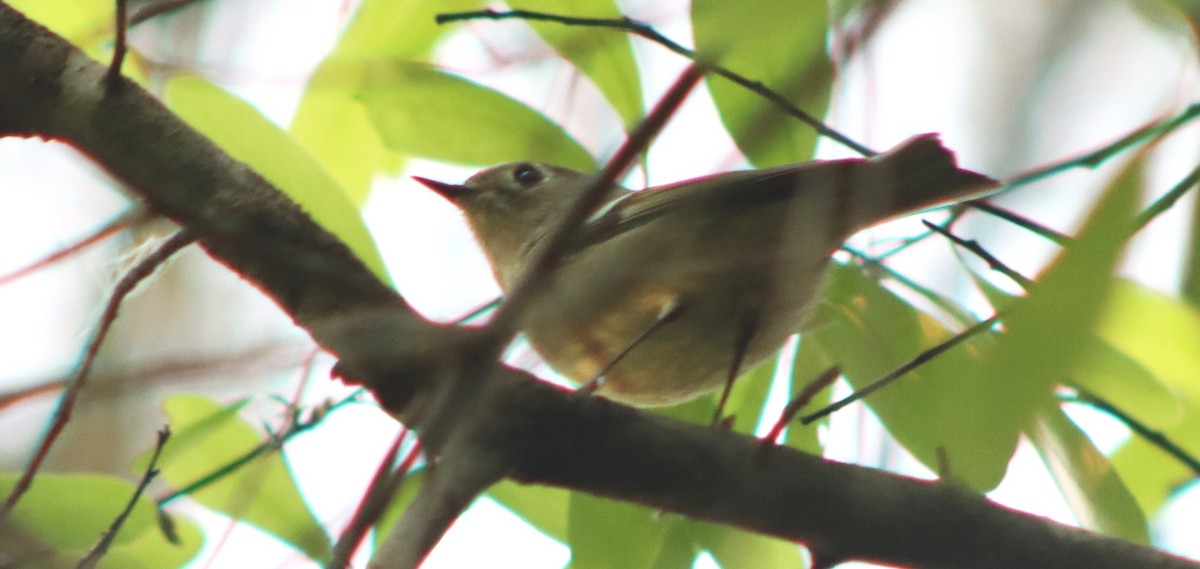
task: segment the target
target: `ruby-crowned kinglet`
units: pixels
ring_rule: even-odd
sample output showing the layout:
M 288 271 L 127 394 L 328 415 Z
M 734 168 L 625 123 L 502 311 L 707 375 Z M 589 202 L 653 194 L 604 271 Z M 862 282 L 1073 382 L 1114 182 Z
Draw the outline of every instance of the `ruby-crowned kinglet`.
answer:
M 763 170 L 723 173 L 635 192 L 614 185 L 610 201 L 581 226 L 568 246 L 568 253 L 525 312 L 519 325 L 537 352 L 557 371 L 578 382 L 588 381 L 628 350 L 605 374 L 600 394 L 631 404 L 653 406 L 685 401 L 723 386 L 740 354 L 740 368 L 747 369 L 772 355 L 790 335 L 800 330 L 819 291 L 831 253 L 854 232 L 889 218 L 973 196 L 998 185 L 993 179 L 957 167 L 953 156 L 932 133 L 911 138 L 887 153 L 872 158 L 817 161 Z M 535 162 L 504 164 L 481 172 L 460 185 L 415 178 L 462 209 L 503 290 L 513 287 L 561 215 L 597 176 Z

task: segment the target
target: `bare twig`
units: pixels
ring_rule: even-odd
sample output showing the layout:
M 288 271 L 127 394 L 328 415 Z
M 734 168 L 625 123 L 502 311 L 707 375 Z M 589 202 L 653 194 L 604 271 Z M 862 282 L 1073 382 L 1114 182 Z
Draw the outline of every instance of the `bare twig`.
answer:
M 1162 136 L 1195 119 L 1200 116 L 1200 103 L 1193 103 L 1176 116 L 1164 120 L 1153 122 L 1128 134 L 1114 142 L 1094 151 L 1069 159 L 1043 166 L 1019 175 L 1007 181 L 1002 191 L 1028 184 L 1074 168 L 1096 168 L 1113 156 L 1122 152 L 1145 140 Z
M 86 348 L 79 368 L 74 378 L 63 394 L 49 427 L 44 435 L 32 460 L 0 509 L 0 519 L 6 517 L 20 498 L 28 489 L 54 443 L 68 422 L 78 396 L 85 384 L 100 348 L 117 316 L 121 304 L 137 285 L 148 277 L 171 256 L 194 241 L 194 236 L 186 229 L 181 229 L 172 235 L 153 252 L 128 271 L 117 284 L 101 316 L 96 329 Z
M 115 518 L 110 526 L 97 543 L 80 561 L 77 565 L 77 569 L 93 569 L 107 551 L 119 531 L 149 484 L 160 473 L 156 467 L 163 448 L 171 435 L 169 427 L 165 426 L 158 432 L 156 443 L 149 462 L 130 500 L 122 512 Z
M 1001 261 L 985 249 L 974 239 L 969 240 L 958 237 L 945 228 L 922 219 L 923 224 L 933 231 L 945 237 L 954 243 L 966 249 L 986 262 L 992 270 L 999 272 L 1015 282 L 1024 289 L 1029 289 L 1033 284 L 1032 280 L 1024 276 Z
M 1175 185 L 1166 193 L 1158 198 L 1137 216 L 1133 223 L 1134 232 L 1139 231 L 1161 214 L 1168 210 L 1180 199 L 1200 182 L 1200 165 Z
M 1083 388 L 1074 386 L 1075 395 L 1058 395 L 1061 400 L 1090 406 L 1115 418 L 1149 443 L 1163 451 L 1190 469 L 1196 476 L 1200 476 L 1200 460 L 1161 432 L 1150 427 L 1105 399 Z
M 1072 238 L 1028 218 L 984 200 L 968 201 L 965 205 L 1009 222 L 1060 245 L 1064 246 L 1070 242 Z
M 785 97 L 767 87 L 760 82 L 749 79 L 725 67 L 704 61 L 695 52 L 668 38 L 646 23 L 627 18 L 610 19 L 574 17 L 527 10 L 499 11 L 488 9 L 477 11 L 440 14 L 435 17 L 438 24 L 480 19 L 500 20 L 515 19 L 545 21 L 568 25 L 613 29 L 627 32 L 657 43 L 671 51 L 703 65 L 705 70 L 729 80 L 738 85 L 765 98 L 787 113 L 807 124 L 819 134 L 836 141 L 864 156 L 875 156 L 876 152 L 828 126 L 815 117 L 797 107 Z
M 8 284 L 64 259 L 81 252 L 88 247 L 146 218 L 149 214 L 143 209 L 132 209 L 121 214 L 87 236 L 19 269 L 5 275 L 0 275 L 0 286 Z
M 123 61 L 127 51 L 127 8 L 128 0 L 116 0 L 115 23 L 115 44 L 111 62 L 105 77 L 105 85 L 107 90 L 111 92 L 119 88 L 122 84 L 120 80 Z
M 195 481 L 155 500 L 161 507 L 177 499 L 198 491 L 236 472 L 256 459 L 281 449 L 285 443 L 296 436 L 317 426 L 333 411 L 359 399 L 365 390 L 359 389 L 337 402 L 327 403 L 311 411 L 306 418 L 300 418 L 299 410 L 293 410 L 292 415 L 287 421 L 284 429 L 269 433 L 268 439 L 259 445 Z
M 776 422 L 763 440 L 766 444 L 775 444 L 784 427 L 795 417 L 799 410 L 809 403 L 815 395 L 829 386 L 839 377 L 841 370 L 834 365 L 806 384 L 799 394 L 786 405 Z

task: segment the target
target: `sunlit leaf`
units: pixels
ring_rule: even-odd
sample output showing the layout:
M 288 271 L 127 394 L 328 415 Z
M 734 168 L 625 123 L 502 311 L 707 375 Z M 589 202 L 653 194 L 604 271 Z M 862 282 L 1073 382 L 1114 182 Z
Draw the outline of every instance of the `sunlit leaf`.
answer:
M 1149 544 L 1149 534 L 1145 516 L 1110 462 L 1057 406 L 1047 405 L 1038 414 L 1027 433 L 1049 470 L 1064 497 L 1076 516 L 1085 527 L 1137 543 Z
M 177 76 L 168 81 L 163 95 L 174 111 L 192 126 L 213 140 L 235 158 L 246 163 L 300 205 L 316 222 L 339 238 L 381 279 L 390 282 L 378 250 L 358 210 L 335 180 L 300 147 L 288 134 L 271 123 L 250 105 L 230 95 L 206 80 L 193 76 Z
M 110 0 L 73 0 L 69 2 L 41 0 L 4 0 L 8 5 L 85 50 L 93 49 L 96 41 L 105 36 L 111 36 L 115 23 L 115 3 Z
M 433 18 L 437 13 L 471 9 L 483 4 L 478 0 L 366 0 L 358 7 L 353 20 L 334 49 L 315 71 L 299 105 L 291 127 L 292 134 L 338 181 L 356 204 L 361 204 L 367 194 L 373 176 L 388 165 L 387 152 L 359 97 L 364 66 L 369 62 L 426 59 L 440 36 L 453 31 L 454 27 L 437 25 Z
M 135 491 L 135 483 L 108 475 L 43 473 L 39 475 L 10 515 L 11 521 L 46 544 L 57 549 L 77 550 L 82 553 L 95 544 L 129 502 Z M 115 540 L 115 544 L 127 544 L 146 530 L 155 531 L 155 504 L 144 498 L 138 501 Z M 0 473 L 0 495 L 7 497 L 21 474 L 14 473 Z
M 1099 335 L 1114 347 L 1132 357 L 1166 383 L 1189 394 L 1194 399 L 1200 400 L 1200 362 L 1200 311 L 1187 304 L 1128 281 L 1117 281 L 1097 328 Z
M 299 492 L 285 462 L 278 452 L 256 458 L 239 469 L 224 472 L 221 478 L 188 495 L 193 499 L 232 518 L 246 521 L 292 545 L 312 559 L 320 561 L 328 560 L 331 550 L 329 539 L 309 509 Z M 176 395 L 163 403 L 173 434 L 163 450 L 160 462 L 162 478 L 178 489 L 209 477 L 244 456 L 263 442 L 263 436 L 236 414 L 246 401 L 224 407 L 202 396 Z
M 587 151 L 558 125 L 532 109 L 506 95 L 427 65 L 402 62 L 377 62 L 368 65 L 361 96 L 375 125 L 388 148 L 398 152 L 465 164 L 485 165 L 524 160 L 535 160 L 578 169 L 595 168 L 594 160 Z
M 827 2 L 823 0 L 757 0 L 738 2 L 719 0 L 693 0 L 692 5 L 692 24 L 698 53 L 772 89 L 815 118 L 823 118 L 830 97 L 833 76 L 832 67 L 825 52 L 827 29 Z M 744 155 L 757 167 L 768 167 L 811 159 L 815 148 L 816 135 L 813 129 L 782 111 L 764 98 L 724 79 L 710 76 L 707 83 L 723 123 Z
M 806 567 L 799 547 L 794 543 L 726 526 L 697 522 L 692 523 L 699 548 L 709 552 L 723 569 L 755 569 L 768 567 L 774 569 L 801 568 Z
M 1010 424 L 1006 436 L 996 436 L 997 425 L 987 418 L 987 409 L 996 404 L 995 394 L 1004 388 L 983 381 L 978 372 L 981 360 L 980 346 L 990 346 L 994 340 L 984 334 L 953 348 L 866 399 L 894 437 L 930 469 L 938 470 L 938 448 L 944 449 L 954 476 L 977 490 L 989 490 L 1003 477 L 1011 451 L 1007 438 L 1015 440 L 1019 427 Z M 820 346 L 826 359 L 839 367 L 855 389 L 860 389 L 953 335 L 940 322 L 916 310 L 852 266 L 834 266 L 817 319 L 820 323 L 803 339 Z

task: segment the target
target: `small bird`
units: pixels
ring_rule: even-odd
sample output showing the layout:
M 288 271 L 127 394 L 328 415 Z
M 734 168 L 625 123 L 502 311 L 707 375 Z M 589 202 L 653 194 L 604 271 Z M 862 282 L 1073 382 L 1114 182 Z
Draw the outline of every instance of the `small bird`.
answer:
M 801 330 L 820 291 L 831 253 L 853 233 L 890 218 L 979 195 L 998 186 L 996 180 L 961 168 L 934 133 L 911 138 L 888 152 L 871 158 L 816 161 L 768 169 L 722 173 L 634 192 L 613 184 L 607 202 L 581 226 L 570 241 L 565 256 L 522 316 L 519 325 L 536 351 L 557 371 L 580 384 L 604 377 L 597 393 L 636 406 L 658 406 L 683 402 L 730 384 L 739 374 L 773 355 L 790 335 Z M 573 202 L 598 176 L 535 162 L 519 162 L 483 170 L 459 185 L 415 177 L 462 210 L 502 289 L 509 292 L 538 253 L 541 244 Z

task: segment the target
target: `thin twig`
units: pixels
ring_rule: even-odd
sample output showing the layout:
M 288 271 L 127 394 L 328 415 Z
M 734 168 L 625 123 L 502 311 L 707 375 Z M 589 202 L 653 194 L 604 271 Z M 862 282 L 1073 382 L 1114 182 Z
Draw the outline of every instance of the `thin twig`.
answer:
M 438 24 L 481 19 L 499 20 L 514 19 L 544 21 L 567 25 L 592 27 L 625 31 L 662 45 L 669 50 L 704 66 L 705 70 L 729 80 L 742 87 L 765 98 L 789 114 L 813 128 L 817 133 L 840 143 L 864 156 L 875 156 L 877 152 L 855 141 L 849 137 L 826 125 L 817 118 L 797 107 L 786 98 L 757 81 L 752 80 L 720 65 L 704 62 L 695 52 L 668 38 L 646 23 L 624 17 L 614 19 L 573 17 L 528 10 L 499 11 L 486 9 L 477 11 L 438 14 L 435 19 Z
M 1103 398 L 1083 388 L 1076 386 L 1074 395 L 1059 395 L 1060 400 L 1088 405 L 1113 417 L 1122 423 L 1153 446 L 1157 447 L 1165 452 L 1189 468 L 1196 476 L 1200 476 L 1200 460 L 1159 431 L 1151 428 Z
M 787 404 L 780 414 L 776 422 L 768 433 L 763 439 L 764 443 L 774 445 L 785 427 L 796 415 L 806 405 L 819 393 L 833 383 L 841 375 L 841 370 L 837 366 L 832 366 L 815 378 L 807 383 L 798 395 Z
M 140 209 L 132 209 L 121 214 L 96 230 L 89 235 L 71 244 L 67 245 L 28 265 L 5 275 L 0 275 L 0 287 L 31 274 L 69 257 L 81 252 L 88 247 L 106 238 L 147 217 L 147 211 Z
M 49 427 L 44 435 L 32 460 L 0 509 L 0 519 L 5 518 L 30 486 L 52 446 L 56 441 L 69 420 L 75 403 L 86 381 L 105 338 L 117 316 L 121 304 L 137 285 L 147 278 L 171 256 L 194 241 L 194 235 L 186 229 L 179 229 L 154 251 L 128 271 L 120 280 L 111 294 L 93 335 L 85 349 L 83 358 L 75 376 L 64 392 Z
M 326 565 L 326 569 L 342 569 L 348 567 L 352 556 L 359 546 L 369 530 L 376 525 L 406 479 L 422 449 L 421 441 L 417 440 L 402 462 L 393 471 L 392 466 L 408 433 L 406 429 L 400 432 L 379 466 L 347 528 L 343 532 L 334 547 L 330 560 Z
M 1083 167 L 1088 168 L 1096 168 L 1113 156 L 1122 152 L 1142 141 L 1164 135 L 1200 116 L 1200 103 L 1193 103 L 1178 115 L 1164 120 L 1153 122 L 1128 134 L 1114 142 L 1094 151 L 1069 159 L 1043 166 L 1017 176 L 1007 182 L 1002 191 L 1034 182 L 1051 176 L 1066 170 Z
M 267 440 L 242 455 L 219 467 L 195 481 L 156 500 L 159 506 L 164 506 L 181 497 L 198 491 L 236 472 L 256 459 L 281 449 L 290 439 L 317 426 L 333 411 L 359 399 L 365 390 L 360 388 L 337 402 L 324 404 L 312 410 L 307 419 L 288 419 L 286 428 L 280 431 L 270 432 Z M 293 416 L 299 413 L 294 411 Z
M 1140 213 L 1134 221 L 1133 232 L 1139 231 L 1160 215 L 1172 207 L 1180 199 L 1200 182 L 1200 165 L 1182 180 Z
M 801 417 L 801 423 L 807 425 L 864 398 L 888 385 L 892 382 L 969 338 L 987 330 L 999 320 L 1000 314 L 997 314 L 976 324 L 947 340 L 919 354 L 907 363 L 856 392 L 813 413 Z
M 127 51 L 127 8 L 128 0 L 116 0 L 115 29 L 115 45 L 111 62 L 104 79 L 107 91 L 111 93 L 122 85 L 121 78 L 121 70 Z
M 115 539 L 117 534 L 132 511 L 149 484 L 160 472 L 156 467 L 162 451 L 171 434 L 168 426 L 164 426 L 157 434 L 157 438 L 153 453 L 147 466 L 131 498 L 123 510 L 113 521 L 97 543 L 77 564 L 77 569 L 93 569 L 109 548 Z
M 966 249 L 986 262 L 992 270 L 999 272 L 1015 282 L 1024 289 L 1029 290 L 1033 285 L 1033 281 L 1013 269 L 986 250 L 974 239 L 969 240 L 958 237 L 945 228 L 922 219 L 922 223 L 933 231 L 945 237 L 954 243 Z
M 1055 230 L 1021 215 L 1003 208 L 984 200 L 966 201 L 965 205 L 1009 222 L 1055 243 L 1063 247 L 1071 242 L 1072 238 Z

